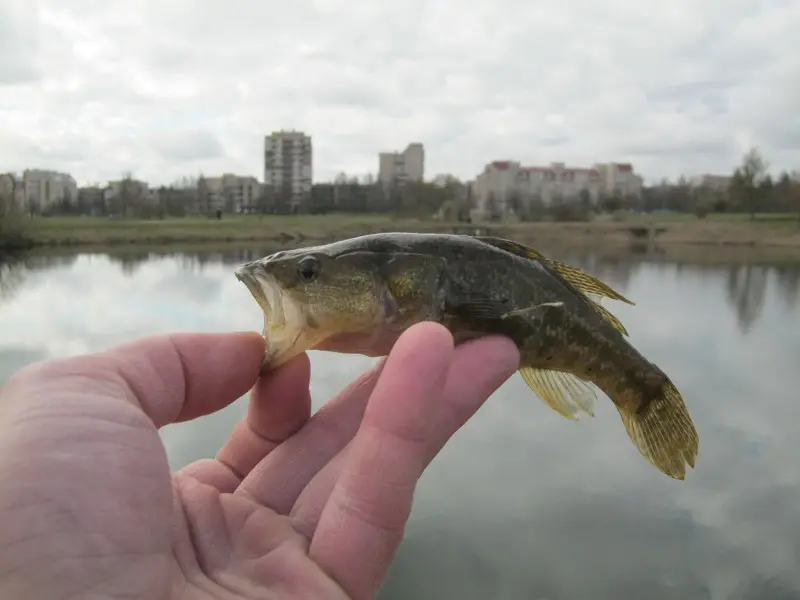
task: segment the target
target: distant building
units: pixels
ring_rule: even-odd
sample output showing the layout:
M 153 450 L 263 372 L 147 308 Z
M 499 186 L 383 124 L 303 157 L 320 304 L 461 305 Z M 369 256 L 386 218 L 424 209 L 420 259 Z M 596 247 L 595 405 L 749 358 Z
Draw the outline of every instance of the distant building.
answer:
M 98 185 L 80 187 L 78 191 L 78 202 L 83 211 L 94 216 L 100 215 L 105 213 L 105 189 Z
M 28 169 L 22 173 L 22 196 L 26 210 L 45 211 L 64 200 L 72 202 L 77 201 L 78 189 L 76 181 L 70 174 L 50 170 Z
M 695 188 L 706 188 L 720 191 L 724 191 L 729 188 L 732 176 L 724 175 L 703 174 L 694 176 L 689 179 L 689 186 Z
M 296 211 L 310 204 L 313 175 L 313 150 L 311 137 L 299 131 L 288 131 L 280 130 L 265 136 L 264 149 L 264 184 L 276 198 L 289 201 L 291 209 Z
M 261 192 L 261 185 L 255 177 L 249 176 L 240 176 L 233 174 L 227 173 L 217 177 L 204 177 L 208 192 L 212 195 L 212 206 L 231 212 L 245 212 L 255 209 Z
M 618 163 L 610 162 L 608 163 L 596 163 L 593 168 L 598 171 L 601 181 L 601 193 L 608 196 L 619 196 L 627 198 L 640 198 L 643 187 L 643 178 L 634 172 L 632 164 L 628 163 Z
M 158 191 L 150 189 L 148 182 L 130 178 L 125 179 L 109 181 L 106 187 L 103 191 L 103 197 L 110 213 L 125 216 L 132 213 L 137 205 L 150 204 L 155 204 L 159 202 Z
M 452 174 L 444 174 L 438 174 L 431 179 L 431 184 L 438 187 L 445 187 L 448 185 L 461 184 L 460 180 Z
M 0 208 L 4 209 L 12 208 L 21 209 L 24 202 L 24 189 L 21 182 L 14 173 L 2 173 L 0 176 Z
M 537 198 L 547 205 L 557 200 L 575 200 L 584 197 L 595 204 L 602 195 L 615 195 L 627 197 L 639 197 L 643 184 L 642 178 L 634 173 L 632 165 L 616 163 L 598 163 L 591 167 L 569 167 L 561 162 L 554 162 L 547 166 L 522 166 L 520 162 L 509 160 L 498 160 L 487 164 L 482 172 L 475 179 L 472 187 L 477 213 L 483 217 L 491 213 L 504 213 L 509 211 L 508 200 L 516 194 L 522 201 Z
M 403 184 L 407 182 L 420 182 L 424 181 L 425 155 L 423 144 L 414 142 L 409 144 L 402 152 L 379 153 L 379 169 L 378 178 L 381 184 L 386 188 Z

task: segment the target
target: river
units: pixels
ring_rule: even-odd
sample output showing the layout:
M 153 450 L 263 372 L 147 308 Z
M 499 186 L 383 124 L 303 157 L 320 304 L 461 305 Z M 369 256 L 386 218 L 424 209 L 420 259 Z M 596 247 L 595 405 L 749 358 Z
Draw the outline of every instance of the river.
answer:
M 444 449 L 421 480 L 407 533 L 380 599 L 454 599 L 750 599 L 782 600 L 800 597 L 800 362 L 800 262 L 771 263 L 745 254 L 711 259 L 706 252 L 677 259 L 655 253 L 604 253 L 551 250 L 551 254 L 595 272 L 637 304 L 606 303 L 629 329 L 632 342 L 670 374 L 685 396 L 701 437 L 697 468 L 682 482 L 671 480 L 646 463 L 635 450 L 609 400 L 599 399 L 596 418 L 571 423 L 550 410 L 514 375 Z M 261 328 L 260 312 L 244 286 L 233 277 L 234 266 L 266 251 L 227 250 L 214 252 L 34 255 L 4 265 L 0 273 L 0 382 L 31 361 L 94 351 L 144 335 L 178 331 L 222 331 Z M 244 411 L 244 398 L 225 410 L 201 420 L 164 428 L 163 438 L 173 468 L 213 454 Z M 371 364 L 374 359 L 312 352 L 312 394 L 315 409 Z

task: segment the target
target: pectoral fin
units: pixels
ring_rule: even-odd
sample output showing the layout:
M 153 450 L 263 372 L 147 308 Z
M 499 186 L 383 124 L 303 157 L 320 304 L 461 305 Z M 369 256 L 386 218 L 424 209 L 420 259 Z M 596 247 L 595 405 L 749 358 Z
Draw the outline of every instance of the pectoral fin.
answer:
M 503 298 L 499 298 L 494 296 L 477 292 L 473 292 L 459 297 L 457 303 L 448 307 L 449 311 L 459 314 L 459 316 L 468 322 L 490 322 L 502 319 L 509 313 L 509 301 Z
M 396 252 L 380 265 L 380 271 L 392 294 L 398 300 L 404 300 L 419 296 L 421 292 L 431 293 L 438 287 L 440 279 L 446 268 L 448 262 L 442 257 L 416 253 L 404 253 Z
M 519 368 L 520 375 L 530 389 L 540 397 L 549 407 L 569 420 L 577 420 L 581 412 L 594 417 L 594 404 L 596 397 L 596 388 L 591 384 L 571 374 L 565 372 L 527 367 Z
M 563 307 L 563 302 L 547 302 L 524 308 L 507 312 L 502 315 L 501 318 L 505 319 L 516 316 L 521 316 L 530 315 L 535 312 L 540 311 L 541 309 L 550 307 L 555 308 Z
M 394 252 L 379 268 L 387 291 L 386 298 L 393 314 L 392 322 L 387 326 L 404 328 L 411 321 L 435 316 L 440 298 L 441 281 L 448 263 L 443 257 L 414 253 Z

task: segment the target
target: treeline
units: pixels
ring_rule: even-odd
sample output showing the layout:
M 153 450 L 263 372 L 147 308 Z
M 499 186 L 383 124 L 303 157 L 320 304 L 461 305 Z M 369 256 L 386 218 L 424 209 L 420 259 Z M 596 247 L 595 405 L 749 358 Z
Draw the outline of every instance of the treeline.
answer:
M 713 178 L 709 183 L 693 184 L 684 176 L 675 181 L 663 180 L 658 184 L 643 187 L 641 194 L 626 196 L 601 193 L 595 201 L 586 189 L 575 198 L 554 197 L 545 203 L 540 196 L 524 197 L 515 191 L 505 197 L 505 211 L 515 214 L 522 220 L 538 220 L 548 218 L 559 220 L 588 220 L 596 213 L 615 213 L 619 211 L 631 211 L 649 213 L 664 211 L 695 214 L 701 219 L 711 213 L 746 213 L 753 219 L 760 213 L 797 213 L 800 222 L 800 173 L 781 172 L 774 178 L 768 171 L 767 162 L 757 149 L 752 149 L 744 155 L 741 163 L 728 178 Z M 490 195 L 487 202 L 486 211 L 491 219 L 502 219 L 504 209 L 502 200 Z
M 659 210 L 670 210 L 680 212 L 692 212 L 701 218 L 710 213 L 747 213 L 754 219 L 758 213 L 781 213 L 796 212 L 800 220 L 800 173 L 791 174 L 785 171 L 781 172 L 774 178 L 768 171 L 768 163 L 757 149 L 751 149 L 744 156 L 740 165 L 734 170 L 727 185 L 721 186 L 709 185 L 691 186 L 684 177 L 675 184 L 664 184 L 643 189 L 641 208 L 648 212 Z
M 13 195 L 0 194 L 0 253 L 24 249 L 29 247 L 33 244 L 27 235 L 27 229 L 24 216 L 21 212 L 20 207 L 15 203 Z
M 418 217 L 423 218 L 437 215 L 446 220 L 469 220 L 470 210 L 475 207 L 470 188 L 453 178 L 440 183 L 420 182 L 411 182 L 396 186 L 386 186 L 367 177 L 360 181 L 357 177 L 346 178 L 342 174 L 332 183 L 313 184 L 307 207 L 293 202 L 290 194 L 264 188 L 258 209 L 270 213 L 285 214 L 301 212 L 313 214 L 340 213 L 387 213 L 402 217 Z
M 81 188 L 76 197 L 64 197 L 48 207 L 29 205 L 24 208 L 31 215 L 84 215 L 143 219 L 208 215 L 240 211 L 265 214 L 385 213 L 400 217 L 439 218 L 450 221 L 468 221 L 476 203 L 471 186 L 451 177 L 432 182 L 413 182 L 387 187 L 370 175 L 360 178 L 341 173 L 332 182 L 314 184 L 309 193 L 302 197 L 294 197 L 290 191 L 262 185 L 256 198 L 235 197 L 231 190 L 213 194 L 203 177 L 185 178 L 171 185 L 152 188 L 126 174 L 115 186 L 112 193 L 97 186 Z M 746 153 L 728 181 L 717 181 L 707 185 L 693 185 L 685 178 L 644 187 L 640 194 L 630 196 L 602 195 L 593 198 L 586 189 L 574 198 L 550 198 L 546 203 L 540 196 L 524 197 L 514 191 L 501 198 L 490 195 L 482 209 L 490 219 L 502 219 L 512 214 L 522 220 L 585 220 L 600 212 L 612 213 L 627 210 L 642 212 L 668 211 L 693 213 L 702 218 L 710 213 L 749 213 L 753 219 L 760 213 L 779 213 L 796 212 L 800 221 L 800 174 L 779 173 L 774 178 L 768 171 L 767 162 L 756 148 Z M 9 199 L 3 201 L 0 230 L 20 230 L 19 211 Z
M 213 194 L 202 177 L 185 183 L 146 189 L 133 180 L 123 178 L 115 194 L 108 198 L 100 188 L 81 188 L 76 198 L 64 197 L 44 209 L 34 206 L 27 206 L 31 215 L 54 216 L 110 216 L 142 219 L 207 215 L 213 216 L 218 211 L 225 213 L 242 212 L 268 214 L 385 213 L 391 213 L 403 217 L 423 217 L 439 214 L 442 218 L 468 220 L 472 204 L 468 186 L 452 178 L 440 183 L 414 182 L 399 186 L 384 186 L 369 176 L 361 179 L 340 174 L 333 183 L 316 183 L 305 197 L 294 197 L 289 190 L 276 189 L 262 185 L 260 195 L 249 202 L 242 202 L 229 194 Z

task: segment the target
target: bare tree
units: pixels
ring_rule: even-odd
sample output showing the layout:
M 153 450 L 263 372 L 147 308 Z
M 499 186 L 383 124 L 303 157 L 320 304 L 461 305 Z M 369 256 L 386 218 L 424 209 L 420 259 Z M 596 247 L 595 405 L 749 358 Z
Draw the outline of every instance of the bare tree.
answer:
M 740 197 L 744 202 L 746 208 L 750 214 L 751 220 L 755 220 L 755 216 L 760 207 L 761 193 L 760 187 L 767 171 L 768 165 L 758 149 L 752 147 L 744 156 L 741 166 L 737 170 L 738 178 L 735 173 L 734 179 L 739 187 L 737 191 Z

